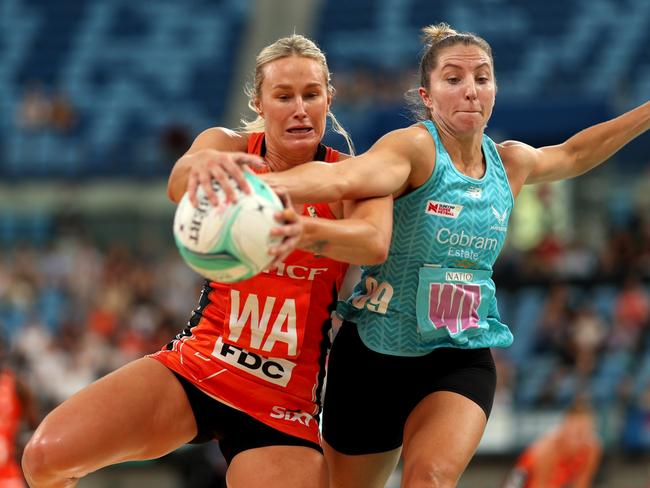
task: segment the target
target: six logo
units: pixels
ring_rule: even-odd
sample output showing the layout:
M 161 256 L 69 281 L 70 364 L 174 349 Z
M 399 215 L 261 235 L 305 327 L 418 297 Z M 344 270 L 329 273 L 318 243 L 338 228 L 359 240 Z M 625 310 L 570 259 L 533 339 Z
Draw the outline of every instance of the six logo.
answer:
M 292 410 L 279 406 L 273 406 L 272 409 L 272 413 L 270 413 L 270 417 L 299 423 L 308 427 L 312 420 L 312 416 L 306 412 L 298 410 Z

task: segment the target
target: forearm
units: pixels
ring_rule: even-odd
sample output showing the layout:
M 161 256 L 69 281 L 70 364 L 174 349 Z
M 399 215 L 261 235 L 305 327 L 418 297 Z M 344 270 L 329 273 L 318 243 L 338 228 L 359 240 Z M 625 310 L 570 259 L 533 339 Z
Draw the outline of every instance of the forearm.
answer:
M 177 203 L 180 201 L 187 188 L 188 177 L 191 167 L 191 155 L 188 154 L 180 158 L 175 164 L 168 179 L 167 192 L 168 197 L 172 202 Z
M 345 183 L 342 172 L 338 169 L 339 163 L 310 162 L 295 167 L 289 170 L 275 173 L 267 173 L 259 176 L 273 187 L 279 187 L 286 190 L 294 203 L 328 203 L 343 200 L 345 192 Z
M 299 165 L 287 171 L 264 174 L 263 179 L 273 186 L 286 188 L 293 201 L 297 203 L 329 203 L 344 200 L 359 200 L 392 195 L 407 185 L 412 168 L 412 162 L 415 155 L 422 155 L 413 142 L 415 138 L 423 136 L 418 129 L 407 128 L 394 131 L 383 137 L 364 154 L 335 163 L 313 162 Z M 425 134 L 428 142 L 430 136 Z
M 625 145 L 641 134 L 650 129 L 650 101 L 614 119 L 591 127 L 580 132 L 565 142 L 566 150 L 574 156 L 574 164 L 570 176 L 577 176 L 586 172 L 608 159 Z
M 387 258 L 388 243 L 384 242 L 385 238 L 382 232 L 373 225 L 362 219 L 353 219 L 336 220 L 302 217 L 303 223 L 303 233 L 298 245 L 301 249 L 344 262 L 368 265 L 381 263 Z

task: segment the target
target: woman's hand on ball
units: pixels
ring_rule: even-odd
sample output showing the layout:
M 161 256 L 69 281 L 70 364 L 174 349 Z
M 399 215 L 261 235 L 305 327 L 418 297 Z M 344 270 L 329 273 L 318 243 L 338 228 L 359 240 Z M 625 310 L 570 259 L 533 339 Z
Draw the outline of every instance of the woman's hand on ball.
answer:
M 198 207 L 197 189 L 201 187 L 209 201 L 215 206 L 220 203 L 212 185 L 213 179 L 221 186 L 226 196 L 226 201 L 233 202 L 237 200 L 236 192 L 228 178 L 233 178 L 236 185 L 245 193 L 250 194 L 251 189 L 244 176 L 244 171 L 251 171 L 250 167 L 257 169 L 262 169 L 266 167 L 263 159 L 256 155 L 239 152 L 225 152 L 212 149 L 205 149 L 192 154 L 193 161 L 188 175 L 187 190 L 190 201 L 194 207 Z
M 280 237 L 283 237 L 282 241 L 276 246 L 270 247 L 268 253 L 275 257 L 267 269 L 273 269 L 285 260 L 289 254 L 295 250 L 302 234 L 303 230 L 303 226 L 301 218 L 295 210 L 287 193 L 281 189 L 276 188 L 275 191 L 283 202 L 285 207 L 282 211 L 276 213 L 275 218 L 281 225 L 271 230 L 271 235 Z

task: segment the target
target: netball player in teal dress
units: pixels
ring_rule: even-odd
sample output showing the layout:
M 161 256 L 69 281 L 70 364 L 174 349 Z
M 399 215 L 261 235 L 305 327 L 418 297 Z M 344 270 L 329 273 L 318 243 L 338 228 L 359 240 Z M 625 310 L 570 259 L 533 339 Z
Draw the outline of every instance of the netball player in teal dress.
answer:
M 331 487 L 383 487 L 402 453 L 404 464 L 402 486 L 454 487 L 480 442 L 492 404 L 496 378 L 490 347 L 509 347 L 514 337 L 500 320 L 491 275 L 493 264 L 503 246 L 513 202 L 523 185 L 572 178 L 592 169 L 650 127 L 650 103 L 646 103 L 614 119 L 583 130 L 559 145 L 537 148 L 515 141 L 495 143 L 483 133 L 495 103 L 496 87 L 491 49 L 485 40 L 473 34 L 457 32 L 445 24 L 424 28 L 427 47 L 420 62 L 422 118 L 416 125 L 386 134 L 364 154 L 337 164 L 309 163 L 285 172 L 264 176 L 270 184 L 284 187 L 295 201 L 330 201 L 392 194 L 395 198 L 393 235 L 388 260 L 382 265 L 362 267 L 362 277 L 350 299 L 339 309 L 345 320 L 331 351 L 324 408 L 324 445 L 330 471 Z

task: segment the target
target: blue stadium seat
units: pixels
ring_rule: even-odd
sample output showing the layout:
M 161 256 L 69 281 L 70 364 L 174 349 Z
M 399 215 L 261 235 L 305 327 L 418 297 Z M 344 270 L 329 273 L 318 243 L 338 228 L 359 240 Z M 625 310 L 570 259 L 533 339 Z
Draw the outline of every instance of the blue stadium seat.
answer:
M 163 128 L 171 124 L 183 124 L 191 135 L 207 127 L 218 123 L 228 97 L 234 61 L 241 41 L 250 1 L 228 0 L 192 2 L 192 7 L 170 0 L 145 2 L 90 0 L 86 2 L 51 2 L 44 0 L 0 0 L 0 82 L 5 89 L 0 94 L 0 139 L 6 142 L 0 146 L 0 174 L 16 177 L 117 175 L 131 175 L 134 170 L 134 160 L 141 159 L 135 170 L 145 175 L 168 173 L 168 165 L 160 165 L 159 136 Z M 25 89 L 34 81 L 42 83 L 49 97 L 57 93 L 66 94 L 78 116 L 79 124 L 73 133 L 64 135 L 48 128 L 30 133 L 16 126 L 15 121 Z

